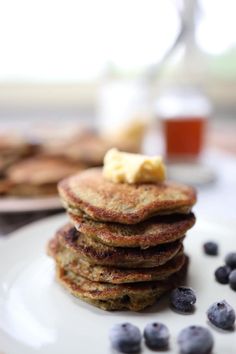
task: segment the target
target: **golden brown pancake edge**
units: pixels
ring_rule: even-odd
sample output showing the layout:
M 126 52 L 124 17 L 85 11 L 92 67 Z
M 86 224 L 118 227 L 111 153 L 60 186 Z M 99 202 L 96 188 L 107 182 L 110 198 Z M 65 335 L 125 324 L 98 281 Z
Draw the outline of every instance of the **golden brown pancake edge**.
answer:
M 193 213 L 185 214 L 180 214 L 157 216 L 140 223 L 133 225 L 100 222 L 89 219 L 81 211 L 81 215 L 77 215 L 70 213 L 68 213 L 70 220 L 77 230 L 89 237 L 91 237 L 108 246 L 121 247 L 140 247 L 144 249 L 150 247 L 156 246 L 160 244 L 173 242 L 182 238 L 186 233 L 195 223 L 195 217 Z
M 76 214 L 76 209 L 81 210 L 90 217 L 95 220 L 109 222 L 115 222 L 125 224 L 136 224 L 158 214 L 178 212 L 183 213 L 188 213 L 196 201 L 196 195 L 195 190 L 191 187 L 171 182 L 139 184 L 134 185 L 113 183 L 105 180 L 102 175 L 102 169 L 98 168 L 91 168 L 61 181 L 58 186 L 59 193 L 64 203 L 71 212 Z

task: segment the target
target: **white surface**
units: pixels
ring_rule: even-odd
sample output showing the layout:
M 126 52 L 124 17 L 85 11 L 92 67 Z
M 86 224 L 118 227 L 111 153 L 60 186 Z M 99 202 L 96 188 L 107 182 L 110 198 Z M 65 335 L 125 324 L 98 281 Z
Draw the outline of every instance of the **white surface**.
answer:
M 205 313 L 209 305 L 216 301 L 225 299 L 235 307 L 236 294 L 229 287 L 218 284 L 214 281 L 213 273 L 216 267 L 221 264 L 225 253 L 233 250 L 235 244 L 236 226 L 214 222 L 199 220 L 194 229 L 190 231 L 186 243 L 187 253 L 192 257 L 189 272 L 189 285 L 196 290 L 198 299 L 195 313 L 191 315 L 182 315 L 172 312 L 167 305 L 167 301 L 163 299 L 157 306 L 142 313 L 122 312 L 105 312 L 84 303 L 71 296 L 55 283 L 53 261 L 45 255 L 46 244 L 57 228 L 65 222 L 65 216 L 57 216 L 28 226 L 15 233 L 9 240 L 3 241 L 0 246 L 0 353 L 9 354 L 29 354 L 33 353 L 54 354 L 102 354 L 111 353 L 108 337 L 108 331 L 113 324 L 128 321 L 134 323 L 142 330 L 149 321 L 161 321 L 169 327 L 171 334 L 171 340 L 169 353 L 177 353 L 176 338 L 180 330 L 186 326 L 193 324 L 208 326 Z M 236 352 L 236 332 L 224 333 L 211 328 L 215 341 L 214 354 L 232 354 Z M 202 252 L 202 243 L 206 240 L 215 240 L 220 242 L 220 257 L 205 256 Z M 143 353 L 152 353 L 143 344 Z
M 48 210 L 62 209 L 62 205 L 60 200 L 58 196 L 53 196 L 51 197 L 43 197 L 27 198 L 5 197 L 7 198 L 1 197 L 0 200 L 0 213 L 13 213 L 30 212 Z
M 200 215 L 210 217 L 214 220 L 223 220 L 226 222 L 236 221 L 235 205 L 236 187 L 236 156 L 215 150 L 212 151 L 208 151 L 204 157 L 202 162 L 214 171 L 216 178 L 214 182 L 201 187 L 203 188 L 198 188 L 198 201 L 195 208 L 197 215 Z

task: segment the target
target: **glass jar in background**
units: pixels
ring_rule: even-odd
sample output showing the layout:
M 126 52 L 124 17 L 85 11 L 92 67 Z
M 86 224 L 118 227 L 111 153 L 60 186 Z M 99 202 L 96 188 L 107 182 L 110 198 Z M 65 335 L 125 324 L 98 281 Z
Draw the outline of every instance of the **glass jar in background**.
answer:
M 119 79 L 115 80 L 108 80 L 102 83 L 98 95 L 98 106 L 97 113 L 98 128 L 102 134 L 113 134 L 117 130 L 121 129 L 132 121 L 134 117 L 139 116 L 146 117 L 148 114 L 148 92 L 147 87 L 138 80 L 124 79 Z
M 134 79 L 123 79 L 108 80 L 104 81 L 101 86 L 98 97 L 97 114 L 97 124 L 100 135 L 111 145 L 125 151 L 134 152 L 142 152 L 143 141 L 151 119 L 149 97 L 149 89 L 142 80 Z
M 162 94 L 156 102 L 155 109 L 155 113 L 160 120 L 164 139 L 164 146 L 165 156 L 168 161 L 193 161 L 199 158 L 203 150 L 208 119 L 211 113 L 211 106 L 207 97 L 199 90 L 190 86 L 186 87 L 182 87 L 169 90 Z

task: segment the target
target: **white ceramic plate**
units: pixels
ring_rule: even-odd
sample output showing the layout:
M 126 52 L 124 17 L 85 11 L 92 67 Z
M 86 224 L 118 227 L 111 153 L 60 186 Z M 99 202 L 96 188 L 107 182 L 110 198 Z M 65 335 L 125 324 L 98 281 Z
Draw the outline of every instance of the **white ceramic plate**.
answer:
M 186 326 L 194 324 L 204 325 L 211 329 L 215 339 L 214 354 L 236 354 L 236 332 L 224 333 L 210 327 L 207 322 L 205 313 L 209 305 L 216 301 L 224 299 L 236 307 L 236 294 L 227 286 L 220 285 L 214 281 L 213 273 L 216 267 L 222 263 L 224 254 L 229 251 L 236 250 L 236 228 L 216 222 L 199 220 L 194 229 L 190 231 L 185 243 L 187 252 L 191 258 L 188 284 L 196 290 L 198 299 L 195 313 L 191 315 L 182 315 L 175 313 L 169 309 L 167 299 L 163 299 L 154 307 L 142 313 L 122 312 L 105 312 L 95 308 L 71 296 L 55 283 L 53 261 L 45 255 L 45 250 L 48 239 L 53 236 L 56 229 L 66 221 L 66 216 L 57 216 L 28 226 L 15 233 L 10 239 L 0 243 L 0 354 L 30 354 L 34 353 L 53 354 L 105 354 L 112 353 L 107 335 L 112 324 L 129 321 L 138 326 L 142 331 L 146 323 L 153 321 L 160 321 L 168 325 L 171 333 L 170 349 L 167 353 L 178 353 L 176 339 L 180 330 Z M 202 255 L 202 243 L 206 240 L 217 240 L 220 245 L 220 257 L 213 257 Z M 142 353 L 152 353 L 143 344 Z
M 9 197 L 1 197 L 0 200 L 0 212 L 3 213 L 14 213 L 42 211 L 47 210 L 51 210 L 62 209 L 62 205 L 58 196 L 51 196 L 47 197 L 23 198 Z

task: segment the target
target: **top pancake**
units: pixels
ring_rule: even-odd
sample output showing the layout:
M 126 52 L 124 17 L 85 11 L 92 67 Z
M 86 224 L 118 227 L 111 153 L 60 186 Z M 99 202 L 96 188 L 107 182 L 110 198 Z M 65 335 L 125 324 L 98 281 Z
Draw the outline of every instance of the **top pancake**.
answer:
M 188 213 L 196 201 L 196 194 L 194 189 L 188 186 L 172 182 L 137 184 L 121 184 L 108 181 L 103 178 L 101 168 L 92 168 L 60 181 L 58 188 L 60 195 L 66 207 L 72 213 L 77 215 L 80 209 L 91 218 L 95 220 L 121 223 L 126 224 L 135 224 L 147 219 L 155 215 L 163 214 L 182 213 Z

